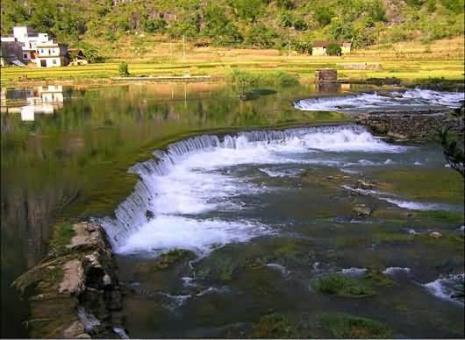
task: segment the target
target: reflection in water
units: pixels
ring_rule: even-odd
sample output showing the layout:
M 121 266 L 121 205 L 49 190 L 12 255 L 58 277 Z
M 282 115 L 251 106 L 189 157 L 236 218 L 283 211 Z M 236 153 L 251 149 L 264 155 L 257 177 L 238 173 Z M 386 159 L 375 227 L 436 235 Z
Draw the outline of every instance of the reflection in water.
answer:
M 23 89 L 19 90 L 15 89 L 2 89 L 2 113 L 20 113 L 21 119 L 23 121 L 35 121 L 35 114 L 53 114 L 58 109 L 62 108 L 64 100 L 63 93 L 63 87 L 60 85 L 51 85 L 47 86 L 39 86 L 32 89 Z

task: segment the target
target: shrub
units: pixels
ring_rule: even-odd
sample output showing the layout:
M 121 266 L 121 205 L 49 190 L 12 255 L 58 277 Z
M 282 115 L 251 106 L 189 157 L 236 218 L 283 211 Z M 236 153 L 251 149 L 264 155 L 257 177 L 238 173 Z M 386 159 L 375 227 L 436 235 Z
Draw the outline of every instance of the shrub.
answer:
M 79 48 L 80 47 L 89 63 L 100 63 L 105 61 L 105 59 L 94 46 L 84 43 L 79 44 Z
M 338 45 L 340 44 L 332 43 L 328 45 L 327 50 L 327 54 L 331 56 L 337 56 L 341 55 L 342 51 L 341 52 L 341 47 Z
M 293 48 L 298 52 L 300 53 L 311 54 L 312 50 L 312 43 L 309 41 L 295 41 L 291 44 L 293 44 Z
M 277 6 L 280 8 L 287 9 L 289 10 L 294 8 L 295 6 L 292 0 L 277 0 Z
M 331 21 L 333 14 L 328 8 L 322 7 L 316 9 L 314 15 L 321 28 L 331 23 Z
M 130 75 L 128 68 L 128 64 L 125 62 L 123 62 L 119 64 L 118 71 L 120 76 L 122 77 L 126 77 Z
M 250 45 L 257 47 L 264 48 L 270 48 L 274 46 L 278 37 L 277 33 L 271 29 L 263 25 L 254 25 L 248 34 L 246 38 L 246 42 Z
M 147 20 L 144 24 L 144 29 L 145 31 L 150 33 L 157 32 L 164 32 L 166 28 L 167 24 L 167 22 L 163 19 L 157 19 L 153 20 Z

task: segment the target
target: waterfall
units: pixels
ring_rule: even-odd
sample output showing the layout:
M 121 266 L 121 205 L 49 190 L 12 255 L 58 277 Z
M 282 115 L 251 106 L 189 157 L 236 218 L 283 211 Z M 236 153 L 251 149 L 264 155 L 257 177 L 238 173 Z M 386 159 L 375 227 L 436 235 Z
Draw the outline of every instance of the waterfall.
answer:
M 169 224 L 171 229 L 178 227 L 177 223 L 192 224 L 192 228 L 199 227 L 190 220 L 184 216 L 214 209 L 220 203 L 210 203 L 211 199 L 226 199 L 246 189 L 235 187 L 234 179 L 227 176 L 213 173 L 209 170 L 239 164 L 285 163 L 295 161 L 286 156 L 286 152 L 315 152 L 314 150 L 341 152 L 352 150 L 366 152 L 372 151 L 399 152 L 402 147 L 390 145 L 371 135 L 365 128 L 353 125 L 332 126 L 253 131 L 219 136 L 208 134 L 190 138 L 171 144 L 164 151 L 156 150 L 152 159 L 134 165 L 129 171 L 138 175 L 139 179 L 134 190 L 116 209 L 113 217 L 106 217 L 100 221 L 107 233 L 114 249 L 119 249 L 124 245 L 128 238 L 152 220 L 162 221 Z M 227 228 L 228 236 L 236 240 L 244 239 L 244 235 L 235 233 L 234 228 L 246 230 L 250 237 L 264 228 L 257 226 L 252 228 L 248 220 L 240 224 L 232 225 L 228 222 L 222 222 L 226 227 L 220 226 L 214 221 L 203 222 L 209 229 L 211 233 L 219 232 L 220 228 Z M 218 238 L 222 240 L 226 237 L 222 235 Z

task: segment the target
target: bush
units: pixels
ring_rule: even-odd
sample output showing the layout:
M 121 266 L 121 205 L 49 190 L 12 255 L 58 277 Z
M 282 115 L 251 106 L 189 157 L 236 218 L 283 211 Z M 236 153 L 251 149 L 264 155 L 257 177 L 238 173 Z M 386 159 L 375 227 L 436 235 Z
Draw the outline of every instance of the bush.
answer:
M 309 41 L 295 41 L 292 43 L 294 50 L 300 53 L 311 54 L 312 50 L 312 43 Z
M 281 8 L 289 10 L 294 8 L 295 7 L 294 3 L 290 0 L 277 0 L 277 5 L 280 9 Z
M 316 19 L 320 26 L 321 27 L 323 27 L 331 23 L 331 21 L 333 14 L 328 8 L 323 7 L 321 8 L 316 9 L 314 14 Z
M 271 29 L 263 25 L 254 25 L 247 35 L 246 39 L 246 43 L 255 47 L 266 48 L 272 48 L 275 44 L 278 37 L 277 33 Z
M 147 32 L 151 33 L 158 32 L 164 32 L 166 28 L 167 24 L 167 22 L 163 19 L 157 19 L 153 20 L 147 20 L 144 24 L 144 31 Z
M 79 44 L 80 49 L 82 50 L 85 56 L 89 63 L 100 63 L 105 61 L 105 59 L 94 46 L 84 43 L 80 43 L 82 44 Z
M 128 68 L 128 64 L 125 62 L 121 62 L 118 68 L 119 75 L 122 77 L 126 77 L 130 75 Z
M 328 45 L 327 50 L 327 54 L 331 56 L 340 56 L 342 52 L 341 47 L 338 45 L 340 44 L 332 43 Z

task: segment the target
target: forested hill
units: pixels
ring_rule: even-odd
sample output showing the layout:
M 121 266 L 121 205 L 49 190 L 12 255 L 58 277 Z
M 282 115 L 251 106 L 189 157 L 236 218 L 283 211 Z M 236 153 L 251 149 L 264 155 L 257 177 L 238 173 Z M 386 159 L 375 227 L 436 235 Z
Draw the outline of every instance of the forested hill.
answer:
M 37 30 L 49 32 L 60 40 L 75 43 L 80 40 L 89 41 L 115 42 L 124 36 L 135 34 L 158 34 L 175 39 L 183 38 L 197 43 L 221 46 L 241 46 L 267 48 L 282 48 L 291 43 L 293 47 L 304 50 L 314 40 L 332 39 L 353 41 L 355 48 L 375 44 L 379 41 L 390 43 L 406 40 L 420 40 L 424 42 L 463 34 L 464 0 L 1 0 L 1 34 L 10 34 L 14 25 L 29 25 Z

